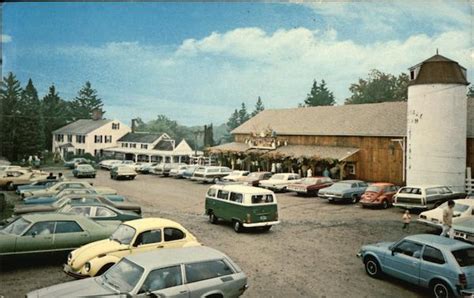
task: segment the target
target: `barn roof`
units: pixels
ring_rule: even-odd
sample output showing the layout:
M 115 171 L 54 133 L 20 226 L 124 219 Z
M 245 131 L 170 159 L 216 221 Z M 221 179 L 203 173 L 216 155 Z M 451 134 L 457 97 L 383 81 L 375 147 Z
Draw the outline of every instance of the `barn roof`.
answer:
M 340 106 L 329 106 L 307 107 L 284 109 L 269 109 L 261 112 L 232 131 L 233 134 L 245 134 L 258 133 L 270 129 L 274 131 L 279 135 L 308 135 L 331 136 L 376 136 L 395 137 L 406 136 L 407 126 L 407 102 L 385 102 L 383 103 L 342 105 Z M 468 100 L 468 109 L 467 137 L 474 137 L 474 99 Z

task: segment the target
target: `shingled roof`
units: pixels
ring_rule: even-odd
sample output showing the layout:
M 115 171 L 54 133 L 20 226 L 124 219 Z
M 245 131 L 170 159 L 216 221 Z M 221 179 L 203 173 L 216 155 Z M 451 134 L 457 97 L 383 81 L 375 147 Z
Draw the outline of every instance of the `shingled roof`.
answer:
M 407 126 L 407 102 L 384 102 L 386 103 L 363 104 L 359 104 L 335 106 L 329 106 L 309 107 L 285 109 L 269 109 L 261 112 L 232 131 L 233 134 L 246 134 L 257 133 L 271 129 L 279 135 L 309 135 L 332 136 L 376 136 L 395 137 L 406 136 Z M 468 100 L 468 113 L 467 136 L 474 137 L 474 100 Z
M 80 119 L 60 128 L 54 131 L 53 130 L 53 134 L 87 134 L 113 121 L 113 120 L 102 119 L 100 120 L 84 119 Z
M 155 142 L 156 140 L 162 136 L 162 134 L 144 133 L 133 133 L 129 132 L 122 137 L 117 141 L 122 142 L 129 142 L 142 143 L 146 143 L 150 144 Z

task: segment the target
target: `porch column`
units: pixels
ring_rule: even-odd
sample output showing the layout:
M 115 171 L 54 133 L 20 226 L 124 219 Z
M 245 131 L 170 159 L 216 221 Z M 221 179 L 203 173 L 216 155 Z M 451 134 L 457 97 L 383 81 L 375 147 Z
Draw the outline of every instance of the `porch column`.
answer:
M 150 164 L 151 160 L 151 155 L 148 155 L 148 161 Z
M 343 180 L 344 178 L 344 170 L 346 163 L 347 162 L 342 162 L 338 164 L 339 168 L 340 178 L 340 180 Z

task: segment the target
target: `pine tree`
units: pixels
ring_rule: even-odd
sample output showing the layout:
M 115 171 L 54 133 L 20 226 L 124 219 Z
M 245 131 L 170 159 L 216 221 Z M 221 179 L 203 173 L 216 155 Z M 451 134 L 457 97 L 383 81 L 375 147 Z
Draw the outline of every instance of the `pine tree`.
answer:
M 5 76 L 0 84 L 0 156 L 4 156 L 10 160 L 17 160 L 16 151 L 17 147 L 15 143 L 16 137 L 18 130 L 17 124 L 22 120 L 18 117 L 19 111 L 18 112 L 20 98 L 22 90 L 19 82 L 16 78 L 14 74 L 10 72 L 6 78 Z
M 42 111 L 44 118 L 44 125 L 45 147 L 46 149 L 51 150 L 52 148 L 52 131 L 53 131 L 67 124 L 71 120 L 69 115 L 68 106 L 68 102 L 61 99 L 55 89 L 55 85 L 51 85 L 49 89 L 49 93 L 45 96 L 42 101 Z
M 257 115 L 259 113 L 265 109 L 261 99 L 260 96 L 259 96 L 256 103 L 255 108 L 256 109 L 252 112 L 251 117 L 253 117 Z
M 19 105 L 20 116 L 21 120 L 18 125 L 17 142 L 15 145 L 17 150 L 17 159 L 31 155 L 39 155 L 44 148 L 44 144 L 45 140 L 44 135 L 44 125 L 43 116 L 41 112 L 41 103 L 38 97 L 37 91 L 30 78 L 27 85 L 21 94 Z
M 319 86 L 316 80 L 314 80 L 312 88 L 305 101 L 304 102 L 306 106 L 323 106 L 334 105 L 335 103 L 335 99 L 333 94 L 326 86 L 326 81 L 322 80 L 320 85 Z
M 230 131 L 234 129 L 240 125 L 239 118 L 239 113 L 237 109 L 235 109 L 233 113 L 229 119 L 227 123 L 227 126 Z
M 97 96 L 97 91 L 91 87 L 91 84 L 88 80 L 78 93 L 78 96 L 74 99 L 72 103 L 72 107 L 74 114 L 74 119 L 90 119 L 92 116 L 92 111 L 96 109 L 102 110 L 103 104 L 101 99 Z
M 250 117 L 247 111 L 247 109 L 245 103 L 243 103 L 241 104 L 241 108 L 238 112 L 238 115 L 239 125 L 242 124 L 247 121 Z

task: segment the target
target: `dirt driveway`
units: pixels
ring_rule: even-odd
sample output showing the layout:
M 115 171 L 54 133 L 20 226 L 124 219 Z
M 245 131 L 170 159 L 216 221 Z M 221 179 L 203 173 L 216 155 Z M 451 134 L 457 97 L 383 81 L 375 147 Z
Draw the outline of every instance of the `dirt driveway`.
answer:
M 189 229 L 204 244 L 215 248 L 224 252 L 237 262 L 248 276 L 250 287 L 243 297 L 421 297 L 427 293 L 418 288 L 390 278 L 375 280 L 366 276 L 362 263 L 356 256 L 361 245 L 381 241 L 394 241 L 406 235 L 401 229 L 401 211 L 394 208 L 383 210 L 364 209 L 359 206 L 327 203 L 324 199 L 299 197 L 290 193 L 277 195 L 279 203 L 279 213 L 282 223 L 272 228 L 271 232 L 251 232 L 236 234 L 230 226 L 225 224 L 211 225 L 204 214 L 204 198 L 208 185 L 170 178 L 162 178 L 150 175 L 139 175 L 135 181 L 112 181 L 106 171 L 99 171 L 93 185 L 108 186 L 114 188 L 120 193 L 141 204 L 146 217 L 156 216 L 168 218 L 179 222 Z M 62 272 L 63 256 L 50 256 L 33 262 L 15 262 L 9 265 L 4 265 L 0 273 L 0 294 L 9 297 L 22 296 L 29 291 L 58 283 L 73 280 Z M 430 232 L 434 231 L 412 222 L 411 233 Z

